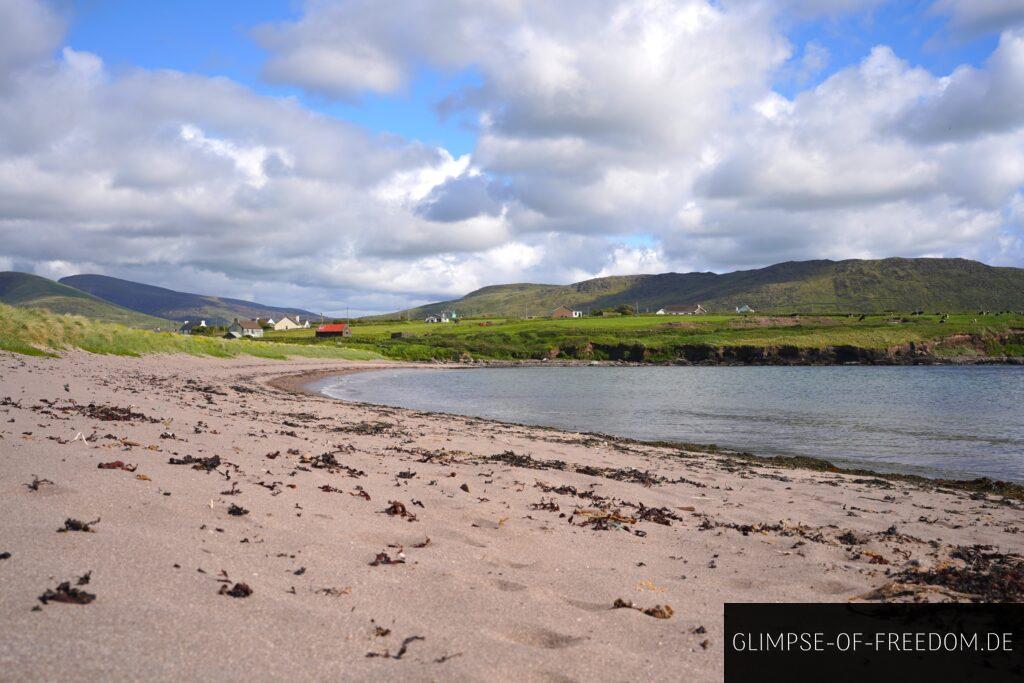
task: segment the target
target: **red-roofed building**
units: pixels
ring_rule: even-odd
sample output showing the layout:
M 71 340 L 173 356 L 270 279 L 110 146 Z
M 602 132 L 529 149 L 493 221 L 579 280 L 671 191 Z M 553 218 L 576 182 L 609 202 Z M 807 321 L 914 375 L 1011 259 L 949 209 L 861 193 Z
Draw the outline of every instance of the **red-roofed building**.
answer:
M 316 329 L 315 334 L 316 337 L 345 337 L 350 336 L 351 332 L 349 326 L 344 323 L 339 323 L 337 324 L 325 324 L 321 325 Z

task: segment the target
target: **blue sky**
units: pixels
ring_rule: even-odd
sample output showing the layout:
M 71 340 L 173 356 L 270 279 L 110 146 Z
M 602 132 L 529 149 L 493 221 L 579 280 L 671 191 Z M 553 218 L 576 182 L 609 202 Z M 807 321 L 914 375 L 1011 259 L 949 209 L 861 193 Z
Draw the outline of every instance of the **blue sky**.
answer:
M 436 106 L 450 95 L 481 80 L 471 67 L 452 73 L 420 65 L 410 86 L 393 95 L 363 94 L 349 101 L 334 101 L 305 93 L 301 88 L 269 84 L 260 74 L 267 53 L 252 39 L 254 27 L 298 19 L 302 5 L 294 0 L 248 0 L 244 2 L 211 2 L 207 0 L 176 0 L 172 2 L 140 2 L 128 0 L 75 0 L 68 8 L 71 20 L 67 44 L 99 55 L 113 70 L 141 67 L 228 77 L 267 95 L 297 97 L 309 108 L 380 131 L 443 146 L 456 156 L 471 152 L 476 138 L 471 116 L 439 117 Z M 796 16 L 784 19 L 784 31 L 799 59 L 808 43 L 822 46 L 829 52 L 825 68 L 806 78 L 794 78 L 785 71 L 775 80 L 775 89 L 788 97 L 863 59 L 876 44 L 890 45 L 899 57 L 938 74 L 947 74 L 960 64 L 982 65 L 995 46 L 999 36 L 990 34 L 970 39 L 955 38 L 944 32 L 945 18 L 928 11 L 930 0 L 901 0 L 860 12 L 809 19 Z
M 251 37 L 255 26 L 296 19 L 300 14 L 300 5 L 292 0 L 247 0 L 243 2 L 222 2 L 206 0 L 175 0 L 171 2 L 143 2 L 127 0 L 75 0 L 69 7 L 71 22 L 67 43 L 74 48 L 98 54 L 113 69 L 169 69 L 229 78 L 267 95 L 297 97 L 309 108 L 379 131 L 442 146 L 457 156 L 472 151 L 475 133 L 462 117 L 443 118 L 436 114 L 436 105 L 459 88 L 479 82 L 472 68 L 449 74 L 423 66 L 409 88 L 393 96 L 363 95 L 352 101 L 333 101 L 305 93 L 299 88 L 268 84 L 259 74 L 267 53 Z

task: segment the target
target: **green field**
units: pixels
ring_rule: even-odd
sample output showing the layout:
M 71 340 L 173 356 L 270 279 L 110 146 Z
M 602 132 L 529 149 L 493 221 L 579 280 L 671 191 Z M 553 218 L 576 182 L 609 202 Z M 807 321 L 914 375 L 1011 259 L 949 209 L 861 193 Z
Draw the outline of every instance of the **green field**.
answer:
M 624 360 L 647 362 L 670 362 L 701 348 L 768 348 L 821 349 L 840 347 L 882 351 L 908 345 L 927 345 L 931 354 L 939 358 L 965 357 L 1024 356 L 1024 316 L 1017 314 L 951 315 L 943 323 L 940 315 L 894 315 L 864 316 L 760 316 L 718 315 L 696 316 L 631 316 L 570 319 L 467 319 L 458 323 L 430 324 L 419 322 L 354 322 L 351 337 L 317 340 L 312 329 L 267 333 L 266 341 L 360 349 L 403 360 L 530 359 Z M 396 331 L 404 335 L 400 339 L 390 338 Z
M 45 309 L 16 307 L 0 304 L 0 349 L 30 355 L 50 355 L 54 352 L 75 348 L 95 353 L 134 356 L 158 353 L 182 353 L 204 356 L 227 357 L 246 355 L 277 359 L 295 356 L 337 359 L 367 360 L 381 357 L 371 350 L 324 345 L 297 345 L 182 335 L 168 332 L 156 332 L 130 328 L 119 324 L 102 322 L 75 315 L 61 315 Z

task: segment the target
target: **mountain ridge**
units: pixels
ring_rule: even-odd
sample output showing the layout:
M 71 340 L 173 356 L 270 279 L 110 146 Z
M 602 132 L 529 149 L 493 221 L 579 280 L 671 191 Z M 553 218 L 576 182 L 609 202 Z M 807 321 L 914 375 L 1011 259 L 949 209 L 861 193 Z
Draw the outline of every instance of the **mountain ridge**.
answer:
M 138 282 L 96 274 L 82 274 L 60 278 L 59 283 L 72 287 L 119 306 L 150 315 L 177 321 L 205 319 L 210 325 L 230 323 L 234 318 L 245 318 L 249 319 L 299 315 L 305 318 L 316 317 L 314 313 L 298 308 L 270 306 L 246 300 L 183 292 Z
M 522 283 L 485 286 L 457 299 L 445 300 L 389 314 L 376 318 L 421 317 L 454 307 L 462 316 L 543 316 L 561 304 L 589 311 L 638 302 L 641 311 L 655 311 L 663 306 L 701 304 L 711 312 L 730 312 L 743 304 L 765 312 L 858 312 L 907 311 L 919 309 L 954 311 L 1024 308 L 1024 269 L 989 265 L 963 258 L 893 258 L 879 259 L 788 261 L 761 268 L 719 274 L 710 272 L 644 274 L 595 278 L 565 285 Z
M 13 271 L 0 272 L 0 302 L 15 306 L 47 309 L 54 313 L 80 315 L 103 322 L 113 322 L 144 329 L 171 329 L 176 326 L 169 320 L 147 315 L 103 300 L 88 293 L 38 275 Z

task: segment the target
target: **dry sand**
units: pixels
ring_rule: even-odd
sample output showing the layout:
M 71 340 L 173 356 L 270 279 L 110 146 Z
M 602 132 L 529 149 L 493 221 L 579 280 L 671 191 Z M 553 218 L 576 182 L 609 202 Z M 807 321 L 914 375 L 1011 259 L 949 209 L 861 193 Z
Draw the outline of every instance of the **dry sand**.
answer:
M 1012 581 L 993 581 L 994 568 L 1019 579 L 1019 557 L 966 555 L 958 546 L 989 545 L 1003 553 L 1022 551 L 1020 503 L 961 491 L 924 490 L 911 484 L 744 463 L 727 457 L 474 419 L 360 405 L 286 392 L 275 378 L 300 372 L 350 371 L 368 364 L 315 361 L 219 360 L 172 356 L 131 359 L 70 353 L 59 360 L 0 355 L 0 558 L 0 637 L 1 680 L 635 680 L 721 680 L 723 603 L 733 601 L 845 601 L 865 596 L 911 599 L 1021 598 Z M 89 604 L 40 603 L 39 596 L 63 582 L 96 596 Z M 954 567 L 953 580 L 908 580 L 908 575 L 945 566 Z M 619 598 L 644 609 L 671 605 L 668 619 L 611 606 Z M 211 471 L 168 462 L 186 456 L 222 459 Z M 57 533 L 68 518 L 96 522 L 92 532 Z M 248 598 L 220 594 L 238 582 L 252 588 Z M 87 407 L 91 403 L 133 409 L 130 417 Z M 394 500 L 416 519 L 384 513 Z M 99 469 L 98 464 L 119 460 L 137 470 Z M 380 553 L 405 563 L 371 565 Z

